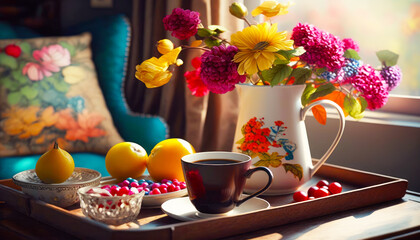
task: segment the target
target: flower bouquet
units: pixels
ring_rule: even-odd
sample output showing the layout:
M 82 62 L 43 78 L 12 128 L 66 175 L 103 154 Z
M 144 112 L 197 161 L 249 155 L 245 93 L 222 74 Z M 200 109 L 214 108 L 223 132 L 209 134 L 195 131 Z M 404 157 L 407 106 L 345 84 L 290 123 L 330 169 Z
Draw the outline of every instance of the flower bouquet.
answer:
M 136 67 L 136 78 L 145 83 L 148 88 L 158 87 L 167 83 L 172 77 L 171 66 L 179 66 L 184 63 L 177 57 L 181 51 L 190 50 L 197 50 L 202 52 L 201 56 L 193 59 L 191 64 L 196 70 L 185 72 L 186 83 L 193 95 L 200 97 L 211 92 L 221 94 L 234 90 L 236 84 L 241 83 L 260 85 L 280 85 L 307 84 L 301 99 L 303 106 L 322 99 L 328 99 L 337 103 L 343 110 L 345 114 L 357 119 L 362 118 L 365 109 L 375 110 L 381 108 L 386 102 L 390 91 L 398 85 L 402 77 L 401 69 L 396 64 L 399 55 L 387 50 L 376 52 L 382 66 L 377 69 L 362 62 L 358 54 L 359 48 L 357 43 L 350 38 L 341 39 L 312 25 L 299 23 L 295 26 L 290 35 L 285 31 L 278 31 L 277 23 L 271 23 L 270 18 L 275 16 L 287 14 L 290 4 L 282 4 L 275 1 L 265 1 L 250 13 L 254 17 L 261 14 L 265 16 L 265 21 L 261 23 L 252 23 L 247 19 L 248 11 L 242 3 L 234 3 L 230 6 L 229 10 L 232 15 L 245 21 L 247 26 L 242 30 L 230 35 L 230 39 L 226 39 L 221 36 L 227 31 L 223 26 L 211 25 L 205 28 L 201 23 L 198 12 L 177 8 L 169 15 L 163 18 L 163 23 L 166 30 L 171 31 L 171 35 L 181 40 L 186 40 L 195 37 L 189 46 L 184 45 L 175 48 L 172 42 L 167 39 L 160 40 L 157 45 L 158 51 L 163 55 L 158 58 L 153 57 L 144 61 Z M 325 124 L 326 118 L 326 110 L 320 105 L 312 109 L 315 117 L 319 122 Z

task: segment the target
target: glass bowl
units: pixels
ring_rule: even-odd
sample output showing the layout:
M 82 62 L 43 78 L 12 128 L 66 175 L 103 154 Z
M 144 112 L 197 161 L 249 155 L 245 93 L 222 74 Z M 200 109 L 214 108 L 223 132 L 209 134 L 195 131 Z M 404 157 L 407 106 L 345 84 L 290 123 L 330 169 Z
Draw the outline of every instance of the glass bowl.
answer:
M 116 196 L 99 196 L 85 193 L 93 187 L 85 187 L 79 189 L 78 193 L 80 200 L 80 206 L 84 215 L 91 218 L 104 223 L 114 225 L 119 225 L 135 220 L 140 211 L 143 198 L 145 192 L 143 191 L 132 195 Z
M 99 185 L 101 178 L 101 174 L 97 171 L 91 169 L 76 167 L 70 177 L 65 182 L 56 184 L 48 184 L 44 183 L 38 178 L 34 169 L 23 171 L 14 175 L 12 179 L 15 184 L 21 187 L 23 192 L 35 199 L 39 200 L 62 207 L 67 207 L 73 205 L 79 201 L 77 190 L 83 187 L 91 187 Z

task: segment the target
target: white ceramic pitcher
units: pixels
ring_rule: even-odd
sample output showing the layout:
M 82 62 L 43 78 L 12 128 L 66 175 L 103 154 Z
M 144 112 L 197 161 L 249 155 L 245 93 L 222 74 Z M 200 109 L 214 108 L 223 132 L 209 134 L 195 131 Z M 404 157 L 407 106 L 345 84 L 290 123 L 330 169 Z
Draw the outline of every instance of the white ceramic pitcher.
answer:
M 329 100 L 320 100 L 302 108 L 301 97 L 306 85 L 268 86 L 238 84 L 237 86 L 240 96 L 238 120 L 234 140 L 233 151 L 247 154 L 251 156 L 253 166 L 265 166 L 270 168 L 274 176 L 271 186 L 263 195 L 276 195 L 292 193 L 309 180 L 328 158 L 337 145 L 343 133 L 345 124 L 344 115 L 340 107 L 335 103 Z M 313 165 L 304 120 L 307 113 L 314 105 L 331 105 L 336 108 L 339 114 L 340 122 L 339 130 L 331 146 L 317 164 Z M 255 173 L 246 183 L 244 192 L 253 192 L 265 186 L 268 177 L 262 173 Z

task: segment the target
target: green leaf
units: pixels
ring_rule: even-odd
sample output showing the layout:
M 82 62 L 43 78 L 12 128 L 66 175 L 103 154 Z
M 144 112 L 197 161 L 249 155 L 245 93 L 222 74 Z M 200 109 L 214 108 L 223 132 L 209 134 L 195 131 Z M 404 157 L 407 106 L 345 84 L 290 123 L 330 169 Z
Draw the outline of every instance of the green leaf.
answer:
M 18 44 L 22 51 L 24 53 L 28 55 L 31 55 L 31 47 L 29 43 L 27 42 L 21 42 Z
M 316 75 L 320 75 L 324 72 L 327 71 L 326 68 L 319 68 L 317 69 L 316 70 Z
M 387 50 L 383 50 L 376 52 L 376 54 L 380 62 L 384 65 L 389 67 L 392 66 L 396 65 L 398 60 L 399 55 L 391 51 Z
M 306 52 L 304 48 L 303 47 L 299 47 L 291 50 L 280 50 L 276 52 L 280 54 L 289 60 L 293 57 L 295 57 L 300 56 Z
M 269 167 L 270 165 L 270 161 L 268 160 L 260 160 L 258 161 L 252 165 L 256 166 L 260 166 Z
M 206 28 L 198 28 L 197 31 L 197 35 L 201 37 L 209 37 L 215 35 L 217 35 L 217 32 Z
M 310 69 L 304 68 L 296 68 L 295 70 L 294 68 L 290 76 L 295 78 L 295 84 L 303 84 L 311 77 L 312 73 Z
M 302 106 L 306 106 L 309 102 L 310 103 L 309 99 L 312 94 L 316 91 L 316 87 L 315 89 L 312 84 L 306 84 L 306 87 L 301 97 L 301 100 Z
M 35 98 L 31 100 L 30 100 L 29 104 L 33 106 L 41 106 L 41 100 L 39 98 Z
M 228 30 L 224 27 L 219 25 L 209 25 L 208 28 L 209 29 L 218 33 L 222 33 L 227 31 Z
M 241 138 L 241 139 L 234 143 L 238 144 L 242 144 L 245 140 L 245 138 Z
M 17 62 L 15 58 L 7 55 L 4 53 L 0 53 L 0 65 L 2 65 L 8 67 L 12 69 L 16 69 L 18 66 Z
M 309 97 L 309 102 L 318 98 L 321 97 L 325 96 L 333 92 L 337 88 L 331 83 L 327 83 L 318 87 L 314 93 Z
M 38 95 L 38 91 L 35 87 L 29 86 L 24 86 L 21 90 L 22 95 L 24 95 L 28 100 L 32 100 L 33 99 Z
M 16 80 L 20 83 L 22 84 L 26 84 L 26 83 L 30 82 L 29 78 L 28 78 L 22 74 L 22 73 L 21 69 L 18 69 L 13 71 L 12 70 L 11 74 L 15 80 Z
M 286 172 L 291 172 L 294 176 L 300 180 L 302 179 L 303 175 L 303 170 L 300 164 L 292 164 L 284 163 L 283 166 Z
M 9 77 L 5 77 L 1 79 L 3 80 L 1 81 L 3 86 L 10 91 L 15 91 L 19 90 L 20 86 L 19 82 L 13 80 L 13 79 Z
M 19 92 L 11 92 L 13 93 L 9 93 L 7 97 L 7 102 L 8 100 L 9 105 L 13 105 L 18 104 L 22 97 L 22 94 Z
M 64 81 L 57 80 L 53 82 L 53 85 L 56 90 L 60 92 L 67 93 L 70 87 L 70 85 Z
M 273 64 L 273 65 L 288 64 L 290 61 L 287 59 L 276 58 Z
M 347 49 L 344 54 L 344 57 L 349 58 L 356 59 L 354 60 L 359 60 L 361 59 L 358 53 L 353 49 Z
M 269 82 L 271 86 L 273 86 L 277 85 L 282 81 L 289 76 L 292 71 L 292 69 L 290 66 L 283 64 L 279 65 L 276 65 L 271 68 L 267 70 L 262 71 L 263 82 L 264 81 L 265 81 Z
M 361 96 L 359 98 L 362 108 L 361 107 L 361 112 L 364 112 L 368 104 L 365 98 Z
M 47 90 L 51 88 L 51 86 L 48 81 L 47 82 L 45 78 L 43 81 L 40 81 L 40 85 L 43 89 Z
M 59 45 L 60 45 L 64 48 L 66 48 L 69 52 L 71 56 L 74 56 L 76 52 L 76 49 L 74 45 L 70 44 L 69 43 L 65 41 L 61 41 L 60 43 L 59 41 Z
M 364 117 L 363 116 L 362 106 L 356 98 L 354 98 L 354 96 L 350 94 L 348 94 L 344 99 L 344 109 L 348 112 L 350 116 L 356 119 L 360 119 Z
M 221 43 L 221 41 L 217 39 L 207 38 L 205 38 L 204 41 L 206 45 L 210 48 L 214 46 L 219 46 Z

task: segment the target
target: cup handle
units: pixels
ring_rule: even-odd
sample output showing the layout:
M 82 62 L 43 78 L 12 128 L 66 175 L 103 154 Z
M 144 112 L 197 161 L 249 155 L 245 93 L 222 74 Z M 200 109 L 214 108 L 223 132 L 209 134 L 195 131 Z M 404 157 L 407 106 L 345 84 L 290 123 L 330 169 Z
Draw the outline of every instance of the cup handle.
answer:
M 254 172 L 259 171 L 263 171 L 267 173 L 268 177 L 269 178 L 267 183 L 266 186 L 251 195 L 248 196 L 243 199 L 238 201 L 235 206 L 239 206 L 246 201 L 261 194 L 262 193 L 270 187 L 272 183 L 273 175 L 271 171 L 271 170 L 266 167 L 260 167 L 262 166 L 254 168 L 253 168 L 246 171 L 245 176 L 246 178 L 250 178 Z
M 331 154 L 336 147 L 342 136 L 344 131 L 345 123 L 345 117 L 343 112 L 340 106 L 334 102 L 329 100 L 321 100 L 310 104 L 301 110 L 301 120 L 304 121 L 305 119 L 306 113 L 313 107 L 317 105 L 329 105 L 335 107 L 338 112 L 340 121 L 339 125 L 339 129 L 337 134 L 333 142 L 329 148 L 326 152 L 320 159 L 318 163 L 313 166 L 310 170 L 310 176 L 312 177 L 315 173 L 325 162 Z

